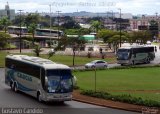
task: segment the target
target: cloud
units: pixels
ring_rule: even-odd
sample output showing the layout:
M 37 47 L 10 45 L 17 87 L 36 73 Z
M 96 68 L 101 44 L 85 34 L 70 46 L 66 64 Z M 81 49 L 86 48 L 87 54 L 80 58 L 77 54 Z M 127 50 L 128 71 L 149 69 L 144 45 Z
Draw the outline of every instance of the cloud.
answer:
M 157 12 L 160 10 L 159 5 L 160 7 L 160 3 L 159 0 L 119 0 L 91 0 L 93 1 L 85 0 L 57 0 L 36 0 L 0 0 L 1 1 L 0 8 L 0 9 L 4 9 L 4 7 L 8 1 L 11 9 L 15 9 L 16 11 L 20 9 L 24 10 L 26 12 L 33 12 L 37 11 L 42 12 L 49 12 L 49 4 L 52 4 L 52 9 L 54 13 L 56 10 L 60 10 L 63 12 L 72 12 L 81 11 L 100 12 L 107 12 L 108 10 L 112 10 L 115 12 L 119 11 L 118 10 L 117 8 L 121 8 L 123 12 L 127 13 L 140 14 L 154 14 L 152 13 Z

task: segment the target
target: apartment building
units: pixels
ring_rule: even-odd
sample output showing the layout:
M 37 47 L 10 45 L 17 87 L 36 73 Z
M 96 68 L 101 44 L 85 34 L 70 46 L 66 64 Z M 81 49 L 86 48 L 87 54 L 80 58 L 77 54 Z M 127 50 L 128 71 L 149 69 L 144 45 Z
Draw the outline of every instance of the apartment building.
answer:
M 5 6 L 5 9 L 0 9 L 0 19 L 3 17 L 8 17 L 9 20 L 14 20 L 15 18 L 15 10 L 14 9 L 10 9 L 8 2 L 7 3 Z

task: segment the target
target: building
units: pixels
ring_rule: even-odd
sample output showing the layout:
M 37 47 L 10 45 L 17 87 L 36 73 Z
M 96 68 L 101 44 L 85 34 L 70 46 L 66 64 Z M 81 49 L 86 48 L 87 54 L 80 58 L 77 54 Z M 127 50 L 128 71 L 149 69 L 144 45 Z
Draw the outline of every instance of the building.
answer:
M 121 18 L 124 19 L 132 19 L 133 17 L 134 16 L 130 13 L 121 13 Z M 120 18 L 120 13 L 115 13 L 114 16 L 115 14 L 115 18 Z
M 15 18 L 15 10 L 14 9 L 10 9 L 8 2 L 7 3 L 5 6 L 5 9 L 0 9 L 0 19 L 4 17 L 8 17 L 9 20 L 14 20 Z
M 143 15 L 139 18 L 135 19 L 130 19 L 130 26 L 131 30 L 143 30 L 144 28 L 144 30 L 148 28 L 150 25 L 150 21 L 154 20 L 154 21 L 158 22 L 158 28 L 160 28 L 160 16 L 154 15 L 147 15 L 149 16 L 145 15 Z

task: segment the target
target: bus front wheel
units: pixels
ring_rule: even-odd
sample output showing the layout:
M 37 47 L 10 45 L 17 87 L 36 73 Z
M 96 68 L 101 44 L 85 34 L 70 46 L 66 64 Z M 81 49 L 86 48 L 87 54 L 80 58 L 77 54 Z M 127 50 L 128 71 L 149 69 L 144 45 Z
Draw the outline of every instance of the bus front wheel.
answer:
M 146 61 L 147 64 L 151 63 L 150 62 L 150 58 L 147 58 Z
M 14 83 L 12 82 L 10 82 L 10 86 L 11 90 L 14 90 Z
M 37 92 L 37 100 L 40 102 L 42 102 L 41 96 L 40 92 Z
M 13 88 L 14 92 L 18 92 L 17 85 L 15 82 Z

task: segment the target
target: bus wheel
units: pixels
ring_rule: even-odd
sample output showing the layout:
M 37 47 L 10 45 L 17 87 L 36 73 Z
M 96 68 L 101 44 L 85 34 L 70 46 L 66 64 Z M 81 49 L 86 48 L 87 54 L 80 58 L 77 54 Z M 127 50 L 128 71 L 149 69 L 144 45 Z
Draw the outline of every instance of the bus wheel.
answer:
M 136 62 L 132 61 L 132 65 L 135 65 L 135 63 Z
M 12 91 L 14 87 L 14 83 L 12 82 L 10 82 L 10 87 Z
M 41 95 L 39 91 L 37 94 L 37 100 L 40 102 L 42 102 Z
M 63 105 L 64 103 L 64 101 L 59 101 L 58 104 Z
M 18 92 L 17 85 L 16 83 L 12 84 L 14 85 L 13 90 L 16 92 Z
M 150 59 L 148 57 L 146 63 L 150 63 Z
M 104 65 L 104 69 L 108 68 L 107 67 L 107 65 Z
M 95 66 L 91 66 L 92 69 L 95 69 Z

